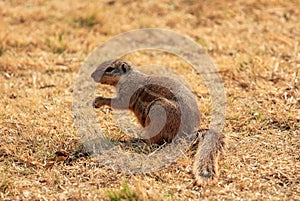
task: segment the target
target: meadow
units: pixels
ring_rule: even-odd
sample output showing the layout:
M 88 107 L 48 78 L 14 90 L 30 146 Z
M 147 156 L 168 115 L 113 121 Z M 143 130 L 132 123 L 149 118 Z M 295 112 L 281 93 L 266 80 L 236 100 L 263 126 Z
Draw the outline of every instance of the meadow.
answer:
M 89 1 L 70 0 L 62 1 L 30 0 L 26 1 L 12 0 L 1 0 L 0 5 L 0 143 L 0 200 L 208 200 L 300 200 L 300 23 L 300 1 L 267 0 L 229 1 L 164 0 L 144 1 L 119 0 Z M 58 151 L 63 150 L 70 153 L 80 147 L 80 138 L 74 125 L 74 118 L 72 110 L 72 95 L 78 72 L 88 55 L 101 44 L 120 33 L 143 28 L 158 28 L 169 29 L 190 37 L 204 48 L 216 65 L 226 91 L 226 120 L 223 132 L 226 137 L 226 147 L 220 163 L 220 176 L 216 184 L 203 188 L 195 185 L 192 171 L 193 157 L 190 152 L 163 170 L 151 173 L 130 175 L 116 172 L 102 165 L 93 157 L 79 159 L 71 165 L 66 165 L 54 154 Z M 138 65 L 143 65 L 149 63 L 168 66 L 174 71 L 184 76 L 186 81 L 197 95 L 203 121 L 202 127 L 206 128 L 210 120 L 210 97 L 204 85 L 195 81 L 199 76 L 193 71 L 187 70 L 187 64 L 172 55 L 146 51 L 127 55 L 128 59 Z M 107 108 L 97 112 L 99 123 L 106 130 L 117 131 L 113 122 L 105 121 L 110 119 L 110 112 Z

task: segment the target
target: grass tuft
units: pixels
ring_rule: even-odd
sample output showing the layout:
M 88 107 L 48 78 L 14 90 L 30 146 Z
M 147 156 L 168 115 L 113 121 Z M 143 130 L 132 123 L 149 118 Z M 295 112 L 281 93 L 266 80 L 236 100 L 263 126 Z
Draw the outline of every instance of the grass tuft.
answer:
M 97 16 L 94 14 L 92 14 L 92 15 L 84 17 L 82 17 L 74 19 L 74 22 L 77 26 L 82 27 L 88 27 L 90 28 L 94 26 L 99 23 L 97 19 Z
M 137 198 L 137 194 L 132 190 L 131 190 L 126 182 L 123 182 L 120 190 L 116 191 L 108 191 L 108 196 L 111 201 L 119 201 L 124 200 L 135 201 L 139 200 Z

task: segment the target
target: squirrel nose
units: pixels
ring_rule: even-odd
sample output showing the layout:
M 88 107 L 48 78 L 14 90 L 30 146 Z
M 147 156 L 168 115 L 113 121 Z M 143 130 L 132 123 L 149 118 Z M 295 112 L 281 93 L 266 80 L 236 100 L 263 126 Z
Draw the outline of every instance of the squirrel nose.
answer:
M 91 75 L 92 78 L 95 79 L 95 72 L 97 71 L 94 71 Z

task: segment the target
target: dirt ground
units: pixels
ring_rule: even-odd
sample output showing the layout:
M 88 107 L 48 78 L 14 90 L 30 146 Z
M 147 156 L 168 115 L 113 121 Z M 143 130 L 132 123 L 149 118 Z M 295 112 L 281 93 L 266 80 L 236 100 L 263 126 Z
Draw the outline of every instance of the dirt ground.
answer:
M 263 1 L 205 1 L 199 2 L 195 0 L 153 1 L 110 0 L 106 1 L 58 1 L 30 0 L 25 2 L 16 0 L 0 0 L 0 7 L 0 135 L 0 200 L 199 200 L 300 200 L 300 78 L 300 1 Z M 195 186 L 192 171 L 193 157 L 189 154 L 163 170 L 143 175 L 126 175 L 102 166 L 93 158 L 81 159 L 68 166 L 55 160 L 50 167 L 49 162 L 59 150 L 73 151 L 77 148 L 80 139 L 75 129 L 72 108 L 72 94 L 77 75 L 84 61 L 94 48 L 116 35 L 131 30 L 150 27 L 170 29 L 190 37 L 204 47 L 216 64 L 226 90 L 226 122 L 223 132 L 226 137 L 226 148 L 220 164 L 220 176 L 217 183 L 203 188 Z M 149 62 L 171 66 L 179 65 L 176 58 L 155 53 L 140 53 L 130 57 L 139 65 Z M 198 94 L 205 128 L 209 119 L 209 95 L 206 90 L 192 84 L 195 76 L 192 72 L 187 81 Z M 104 122 L 107 129 L 114 125 L 109 122 Z

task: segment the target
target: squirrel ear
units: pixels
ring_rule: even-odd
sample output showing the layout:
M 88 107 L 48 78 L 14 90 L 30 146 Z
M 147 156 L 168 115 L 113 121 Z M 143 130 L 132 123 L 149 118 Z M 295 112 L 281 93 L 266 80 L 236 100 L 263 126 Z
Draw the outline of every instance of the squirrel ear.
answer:
M 124 62 L 124 63 L 121 64 L 121 70 L 123 74 L 127 73 L 130 69 L 130 65 L 128 65 L 128 64 Z

